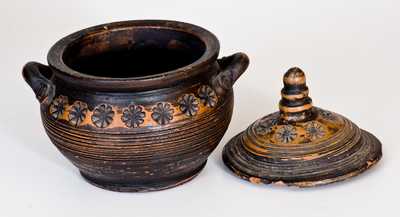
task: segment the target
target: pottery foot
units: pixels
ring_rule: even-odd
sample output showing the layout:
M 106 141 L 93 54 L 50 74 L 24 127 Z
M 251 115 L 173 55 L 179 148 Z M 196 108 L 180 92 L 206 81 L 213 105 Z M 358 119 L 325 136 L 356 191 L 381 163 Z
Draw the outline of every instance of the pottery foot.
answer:
M 114 183 L 101 180 L 90 176 L 81 171 L 80 172 L 82 176 L 86 181 L 95 186 L 108 190 L 119 192 L 146 192 L 163 190 L 175 187 L 185 183 L 191 180 L 197 176 L 202 170 L 205 167 L 206 163 L 205 161 L 201 166 L 190 172 L 179 177 L 174 177 L 169 179 L 161 180 L 157 182 L 151 183 L 152 182 L 146 183 L 141 183 L 139 184 L 134 181 L 130 183 Z

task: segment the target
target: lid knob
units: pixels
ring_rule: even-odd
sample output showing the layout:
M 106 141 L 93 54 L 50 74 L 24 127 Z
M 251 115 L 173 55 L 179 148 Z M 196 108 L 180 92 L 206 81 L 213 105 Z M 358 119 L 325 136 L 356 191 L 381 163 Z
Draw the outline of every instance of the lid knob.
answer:
M 289 122 L 302 122 L 307 121 L 313 118 L 312 105 L 312 99 L 308 96 L 309 92 L 308 88 L 306 85 L 306 80 L 304 72 L 298 67 L 293 67 L 288 70 L 284 75 L 283 79 L 284 87 L 281 91 L 281 99 L 279 105 L 280 112 L 280 116 L 281 120 Z

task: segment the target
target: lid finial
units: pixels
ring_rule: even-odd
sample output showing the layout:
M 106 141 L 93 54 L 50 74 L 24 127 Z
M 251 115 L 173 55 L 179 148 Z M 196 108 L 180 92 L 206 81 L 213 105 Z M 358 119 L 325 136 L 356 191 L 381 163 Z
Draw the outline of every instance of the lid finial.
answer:
M 281 95 L 282 97 L 279 104 L 280 114 L 281 119 L 285 121 L 292 122 L 299 122 L 306 121 L 310 120 L 313 116 L 312 111 L 312 99 L 308 96 L 309 92 L 308 88 L 306 85 L 306 78 L 304 73 L 301 69 L 297 67 L 293 67 L 288 70 L 285 74 L 283 78 L 284 87 L 281 91 Z

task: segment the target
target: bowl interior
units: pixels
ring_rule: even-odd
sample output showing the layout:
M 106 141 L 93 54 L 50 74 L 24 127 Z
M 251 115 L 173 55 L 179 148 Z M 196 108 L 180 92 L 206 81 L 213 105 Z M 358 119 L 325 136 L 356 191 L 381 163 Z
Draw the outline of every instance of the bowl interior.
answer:
M 106 29 L 99 31 L 90 33 L 71 43 L 64 52 L 62 57 L 64 62 L 71 68 L 80 73 L 102 77 L 119 78 L 138 77 L 152 75 L 171 71 L 183 67 L 192 63 L 199 59 L 206 51 L 206 45 L 201 39 L 190 33 L 173 29 L 149 27 L 128 27 L 117 29 Z

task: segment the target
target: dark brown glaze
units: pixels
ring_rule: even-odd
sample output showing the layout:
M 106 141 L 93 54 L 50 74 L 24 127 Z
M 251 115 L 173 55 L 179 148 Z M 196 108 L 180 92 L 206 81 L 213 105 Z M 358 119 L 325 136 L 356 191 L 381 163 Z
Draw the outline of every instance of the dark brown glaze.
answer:
M 304 72 L 297 68 L 292 68 L 284 76 L 284 87 L 281 92 L 282 98 L 279 105 L 280 111 L 266 116 L 256 121 L 243 132 L 231 139 L 224 148 L 223 155 L 224 164 L 238 176 L 253 183 L 263 183 L 268 184 L 273 183 L 291 186 L 308 187 L 327 184 L 344 180 L 359 174 L 377 163 L 382 157 L 381 144 L 375 136 L 357 127 L 353 122 L 338 114 L 312 106 L 312 100 L 308 95 L 309 91 L 306 85 Z
M 54 45 L 48 55 L 49 66 L 32 62 L 27 64 L 23 70 L 24 78 L 33 89 L 41 103 L 41 115 L 46 132 L 56 146 L 80 171 L 83 177 L 92 184 L 109 190 L 134 192 L 160 190 L 176 186 L 190 180 L 200 172 L 206 163 L 207 158 L 216 147 L 224 134 L 230 122 L 233 108 L 233 96 L 232 85 L 246 69 L 248 65 L 248 57 L 241 52 L 217 61 L 219 46 L 218 40 L 210 32 L 194 25 L 172 21 L 143 20 L 112 23 L 89 28 L 65 37 Z

